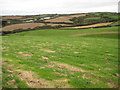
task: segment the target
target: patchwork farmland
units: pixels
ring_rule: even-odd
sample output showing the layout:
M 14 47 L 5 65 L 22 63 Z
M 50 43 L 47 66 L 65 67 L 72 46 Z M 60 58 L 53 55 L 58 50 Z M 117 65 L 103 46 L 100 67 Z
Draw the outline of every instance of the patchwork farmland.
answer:
M 43 26 L 45 24 L 41 23 L 24 23 L 20 24 L 17 24 L 9 25 L 1 29 L 4 31 L 12 31 L 18 29 L 32 29 L 38 26 Z
M 118 72 L 118 62 L 119 64 L 118 57 L 119 59 L 118 52 L 119 48 L 118 43 L 120 31 L 118 30 L 119 26 L 119 20 L 116 13 L 109 13 L 103 12 L 105 13 L 88 13 L 84 14 L 56 15 L 49 15 L 27 16 L 21 16 L 27 18 L 35 18 L 35 20 L 31 22 L 27 23 L 21 22 L 14 24 L 5 25 L 2 29 L 3 36 L 1 36 L 2 40 L 2 49 L 1 47 L 2 55 L 2 84 L 3 88 L 118 88 L 119 86 L 118 82 L 120 76 Z M 50 19 L 46 20 L 39 19 L 45 17 L 50 17 Z M 14 33 L 16 29 L 23 30 L 22 33 L 18 31 Z M 59 19 L 62 17 L 67 19 Z M 30 31 L 23 31 L 27 29 Z
M 59 22 L 72 23 L 72 21 L 70 21 L 71 18 L 76 17 L 86 16 L 86 14 L 80 14 L 76 15 L 72 15 L 66 16 L 61 16 L 53 19 L 47 20 L 44 21 L 46 22 Z

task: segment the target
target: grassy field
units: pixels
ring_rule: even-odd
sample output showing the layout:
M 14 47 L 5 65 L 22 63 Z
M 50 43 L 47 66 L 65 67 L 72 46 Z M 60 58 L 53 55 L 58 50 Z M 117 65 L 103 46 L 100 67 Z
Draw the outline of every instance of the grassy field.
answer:
M 28 87 L 35 88 L 89 88 L 113 88 L 118 87 L 118 76 L 119 78 L 118 69 L 118 34 L 113 33 L 92 35 L 92 33 L 107 32 L 116 32 L 118 31 L 118 27 L 108 27 L 104 28 L 85 29 L 75 30 L 56 30 L 52 29 L 46 30 L 40 30 L 30 31 L 13 34 L 7 36 L 3 36 L 3 45 L 2 49 L 3 57 L 3 88 L 30 88 Z M 71 35 L 80 34 L 88 34 L 91 33 L 91 35 L 87 35 L 75 37 L 71 37 Z

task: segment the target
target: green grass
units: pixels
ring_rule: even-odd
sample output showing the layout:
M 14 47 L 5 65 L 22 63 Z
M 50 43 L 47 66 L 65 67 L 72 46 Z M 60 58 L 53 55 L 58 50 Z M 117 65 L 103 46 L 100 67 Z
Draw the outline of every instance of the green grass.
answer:
M 62 78 L 65 78 L 69 80 L 67 83 L 68 84 L 72 87 L 77 88 L 111 88 L 118 84 L 118 78 L 116 75 L 118 72 L 118 41 L 117 34 L 105 34 L 93 35 L 77 37 L 70 37 L 70 35 L 77 34 L 91 33 L 100 32 L 118 31 L 118 27 L 109 27 L 105 28 L 84 29 L 76 30 L 56 30 L 52 29 L 48 30 L 40 30 L 30 31 L 13 34 L 7 36 L 3 36 L 3 67 L 3 87 L 11 88 L 16 86 L 20 88 L 25 88 L 29 87 L 25 82 L 18 77 L 18 72 L 16 71 L 12 73 L 8 71 L 11 68 L 17 70 L 31 71 L 36 73 L 41 78 L 54 83 L 54 80 L 58 80 Z M 51 68 L 47 67 L 51 61 L 53 61 L 59 63 L 67 64 L 77 68 L 81 68 L 87 72 L 81 72 L 71 71 L 68 69 L 61 69 L 57 66 Z M 10 79 L 13 79 L 17 82 L 12 86 L 10 86 L 6 84 Z M 50 53 L 41 51 L 41 49 L 52 50 L 50 51 L 55 51 L 55 53 Z M 24 52 L 24 54 L 28 54 L 32 57 L 27 56 L 23 56 L 15 52 Z M 52 72 L 56 72 L 66 74 L 66 76 L 61 76 L 54 73 Z M 14 77 L 9 78 L 5 75 L 10 75 L 11 73 Z M 46 60 L 42 59 L 42 56 L 47 57 L 49 58 Z M 60 88 L 65 86 L 60 83 L 59 84 Z M 115 85 L 109 85 L 107 84 L 111 82 L 111 83 Z M 88 76 L 86 77 L 88 78 L 83 78 L 84 75 Z M 40 67 L 45 67 L 44 69 L 40 69 Z
M 100 38 L 107 38 L 111 39 L 109 38 L 114 39 L 118 39 L 118 34 L 99 34 L 95 35 L 88 35 L 83 37 L 87 37 Z
M 111 25 L 120 25 L 120 21 L 116 21 L 118 22 L 115 22 Z
M 101 17 L 90 17 L 85 19 L 93 19 L 98 20 L 96 19 L 101 19 Z
M 108 17 L 115 19 L 118 19 L 118 15 L 113 15 L 111 16 Z

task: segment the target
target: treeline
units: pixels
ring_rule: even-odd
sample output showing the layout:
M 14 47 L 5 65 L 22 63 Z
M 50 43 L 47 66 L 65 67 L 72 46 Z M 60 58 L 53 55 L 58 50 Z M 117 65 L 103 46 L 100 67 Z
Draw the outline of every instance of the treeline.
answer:
M 46 25 L 44 26 L 39 26 L 32 29 L 31 28 L 25 29 L 16 29 L 12 31 L 0 31 L 1 35 L 3 36 L 7 34 L 11 34 L 16 33 L 27 31 L 37 30 L 48 29 L 58 29 L 62 27 L 66 27 L 64 26 L 59 25 L 55 26 Z
M 7 20 L 3 20 L 0 22 L 2 26 L 3 27 L 14 24 L 24 23 L 20 20 L 14 19 L 9 19 Z

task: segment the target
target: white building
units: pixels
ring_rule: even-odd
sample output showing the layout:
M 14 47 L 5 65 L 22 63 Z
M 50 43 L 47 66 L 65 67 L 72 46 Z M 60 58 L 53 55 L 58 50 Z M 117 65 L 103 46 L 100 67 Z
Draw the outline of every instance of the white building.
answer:
M 50 19 L 52 17 L 44 17 L 44 19 Z

